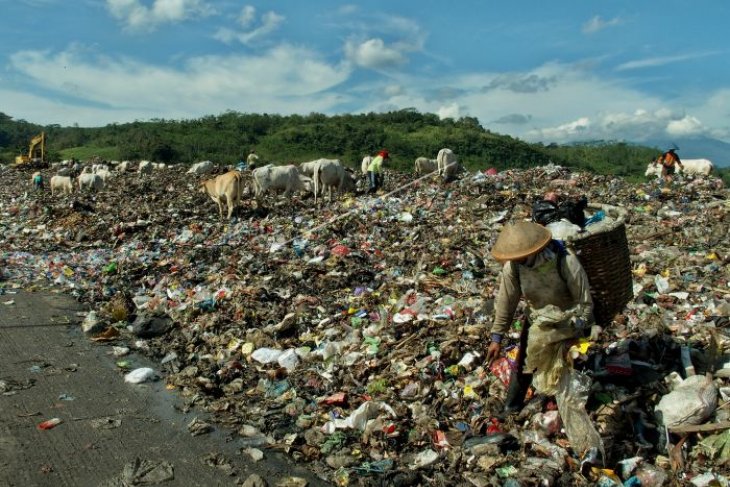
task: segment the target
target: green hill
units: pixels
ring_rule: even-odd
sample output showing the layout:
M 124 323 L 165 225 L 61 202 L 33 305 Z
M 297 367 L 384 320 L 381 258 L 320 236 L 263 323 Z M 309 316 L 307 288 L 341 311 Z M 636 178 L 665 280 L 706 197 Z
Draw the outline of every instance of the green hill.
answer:
M 566 145 L 531 144 L 505 135 L 496 134 L 482 128 L 476 118 L 440 119 L 434 114 L 423 114 L 411 109 L 394 112 L 328 116 L 314 113 L 306 116 L 294 115 L 247 114 L 232 112 L 190 120 L 155 120 L 88 128 L 37 125 L 0 113 L 0 162 L 9 163 L 19 154 L 26 152 L 29 139 L 43 130 L 47 135 L 49 160 L 58 160 L 74 157 L 83 161 L 97 155 L 105 159 L 145 159 L 169 163 L 193 163 L 204 159 L 229 165 L 244 158 L 253 147 L 264 161 L 277 163 L 305 161 L 321 157 L 339 158 L 346 164 L 356 168 L 364 156 L 386 147 L 390 152 L 393 168 L 410 172 L 416 157 L 423 156 L 434 158 L 440 148 L 450 147 L 469 170 L 492 168 L 499 169 L 533 167 L 552 163 L 583 171 L 622 176 L 631 179 L 641 178 L 648 161 L 658 155 L 656 149 L 620 142 L 597 142 Z

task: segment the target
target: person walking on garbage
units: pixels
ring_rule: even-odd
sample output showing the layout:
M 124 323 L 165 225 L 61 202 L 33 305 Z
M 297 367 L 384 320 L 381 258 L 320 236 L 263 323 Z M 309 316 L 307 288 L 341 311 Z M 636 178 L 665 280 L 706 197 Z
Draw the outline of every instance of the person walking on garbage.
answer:
M 367 170 L 369 185 L 368 193 L 374 193 L 382 187 L 383 180 L 382 171 L 382 165 L 389 160 L 389 154 L 387 150 L 381 150 L 376 157 L 374 157 L 368 166 Z
M 532 383 L 538 393 L 557 396 L 559 410 L 572 445 L 577 454 L 582 455 L 589 451 L 603 450 L 600 437 L 591 424 L 583 405 L 575 402 L 580 392 L 584 392 L 586 400 L 590 387 L 590 379 L 577 373 L 566 361 L 567 353 L 574 340 L 591 330 L 591 339 L 596 339 L 601 330 L 599 326 L 593 326 L 593 305 L 587 274 L 576 256 L 568 252 L 560 241 L 554 240 L 548 229 L 534 222 L 523 221 L 504 227 L 491 251 L 496 260 L 504 263 L 499 280 L 499 288 L 495 303 L 495 316 L 491 331 L 491 339 L 486 358 L 489 364 L 499 356 L 504 335 L 508 330 L 522 296 L 527 300 L 527 318 L 521 332 L 517 366 L 511 373 L 503 414 L 517 413 L 522 410 L 528 388 Z M 578 424 L 578 429 L 570 425 L 571 419 Z
M 679 157 L 676 153 L 677 148 L 673 147 L 663 153 L 658 159 L 658 161 L 661 165 L 662 171 L 661 173 L 664 179 L 665 184 L 669 185 L 672 181 L 672 175 L 676 172 L 675 165 L 678 165 L 681 170 L 683 166 Z
M 31 180 L 34 188 L 37 191 L 42 191 L 44 187 L 44 183 L 42 174 L 39 172 L 35 172 L 32 176 Z
M 256 168 L 259 160 L 259 156 L 256 154 L 255 149 L 251 149 L 246 161 L 247 163 L 248 168 L 252 170 Z

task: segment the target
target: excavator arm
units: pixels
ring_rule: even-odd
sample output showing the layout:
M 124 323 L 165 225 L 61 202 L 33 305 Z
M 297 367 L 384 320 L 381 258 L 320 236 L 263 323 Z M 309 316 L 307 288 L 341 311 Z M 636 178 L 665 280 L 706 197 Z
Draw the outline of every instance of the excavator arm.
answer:
M 25 155 L 16 156 L 16 164 L 26 164 L 31 162 L 37 158 L 45 162 L 45 141 L 46 143 L 45 131 L 31 139 L 27 156 Z

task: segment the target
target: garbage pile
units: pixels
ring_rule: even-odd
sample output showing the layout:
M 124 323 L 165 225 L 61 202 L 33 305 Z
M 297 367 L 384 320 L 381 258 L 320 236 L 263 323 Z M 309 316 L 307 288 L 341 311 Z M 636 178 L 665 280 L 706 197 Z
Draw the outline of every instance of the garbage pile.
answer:
M 719 180 L 676 181 L 670 189 L 653 182 L 632 184 L 620 178 L 580 174 L 554 167 L 471 173 L 449 184 L 395 173 L 387 174 L 385 195 L 344 195 L 333 201 L 269 196 L 261 207 L 248 199 L 233 221 L 221 221 L 215 203 L 196 191 L 200 178 L 174 166 L 147 175 L 119 174 L 101 192 L 58 195 L 32 190 L 29 173 L 13 169 L 0 173 L 0 292 L 54 288 L 69 292 L 92 307 L 83 329 L 97 340 L 142 351 L 159 363 L 158 371 L 171 388 L 179 390 L 187 408 L 210 412 L 218 425 L 234 430 L 243 453 L 281 450 L 337 485 L 576 485 L 660 485 L 672 479 L 686 485 L 727 485 L 730 480 L 730 271 L 730 202 Z M 517 315 L 501 359 L 489 365 L 484 362 L 500 265 L 487 253 L 504 223 L 530 217 L 532 201 L 549 190 L 629 209 L 627 230 L 633 277 L 633 299 L 594 342 L 582 340 L 570 350 L 576 367 L 592 379 L 587 409 L 606 446 L 603 464 L 585 470 L 564 432 L 572 426 L 557 414 L 555 398 L 534 398 L 517 418 L 497 419 L 517 349 L 521 319 Z M 130 372 L 122 363 L 120 377 Z

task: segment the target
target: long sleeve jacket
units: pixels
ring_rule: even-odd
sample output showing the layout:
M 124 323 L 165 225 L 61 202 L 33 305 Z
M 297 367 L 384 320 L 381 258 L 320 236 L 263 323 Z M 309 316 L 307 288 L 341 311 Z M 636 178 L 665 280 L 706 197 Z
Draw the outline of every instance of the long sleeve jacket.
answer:
M 532 267 L 508 261 L 504 266 L 499 278 L 499 289 L 495 303 L 495 317 L 491 331 L 492 335 L 502 336 L 509 328 L 521 297 L 525 297 L 528 307 L 528 317 L 530 310 L 539 309 L 549 304 L 554 305 L 563 310 L 573 312 L 575 316 L 590 324 L 593 320 L 593 305 L 587 276 L 585 271 L 575 255 L 568 253 L 563 259 L 559 259 L 557 254 L 546 248 L 538 256 L 536 265 Z M 557 268 L 558 261 L 562 264 L 562 277 Z

